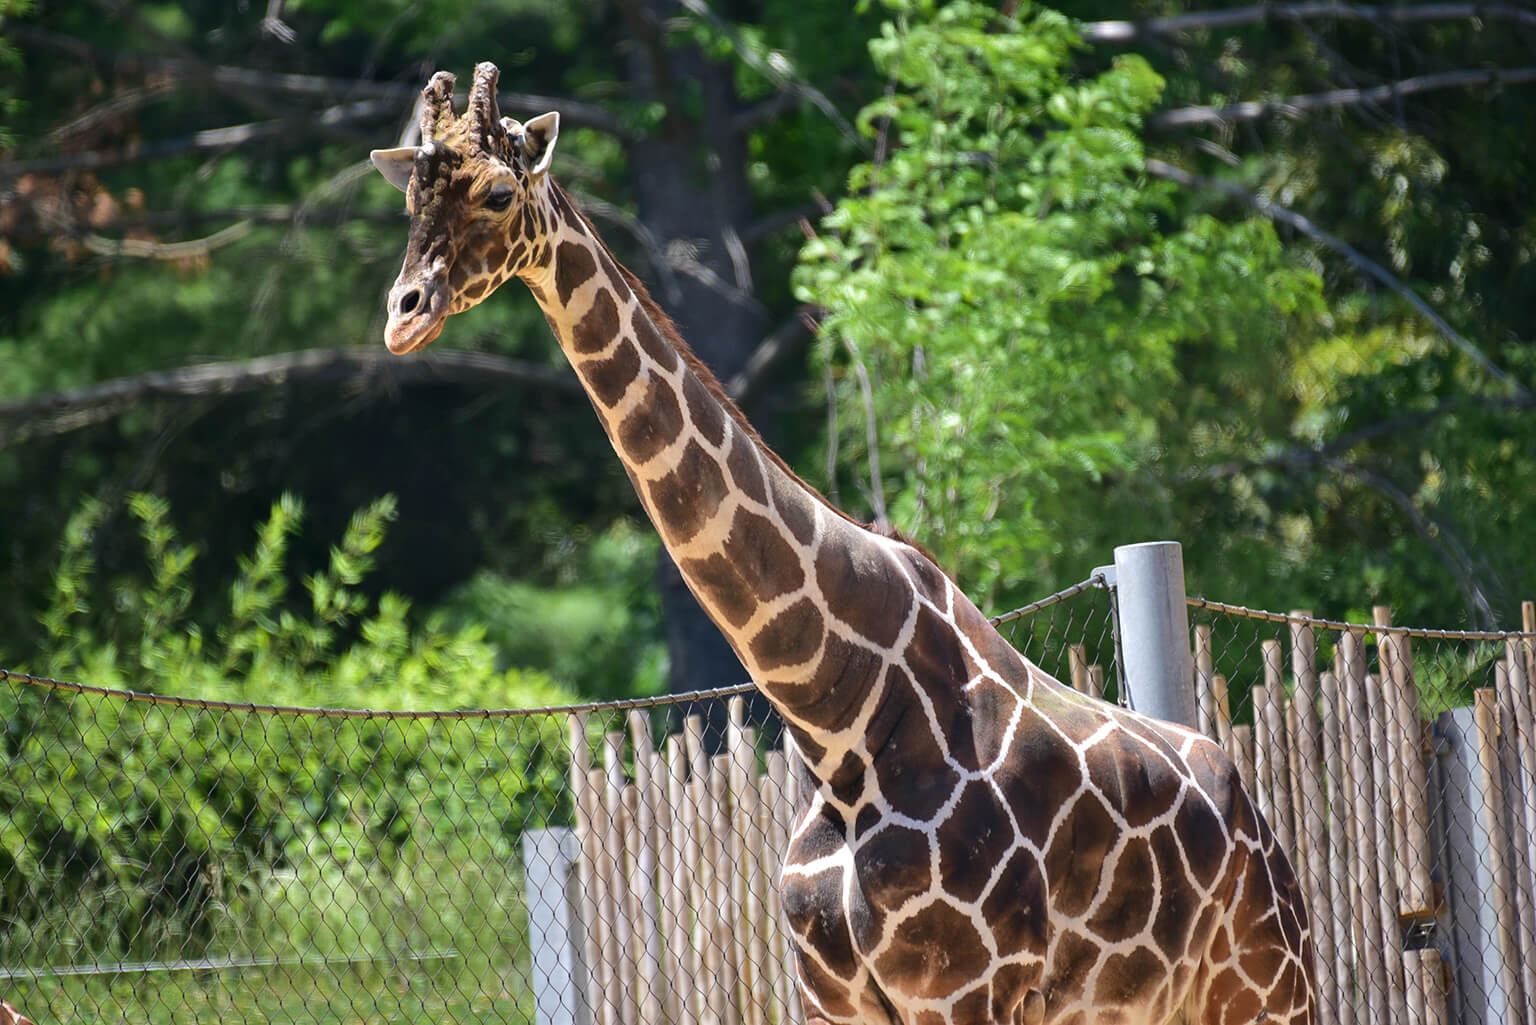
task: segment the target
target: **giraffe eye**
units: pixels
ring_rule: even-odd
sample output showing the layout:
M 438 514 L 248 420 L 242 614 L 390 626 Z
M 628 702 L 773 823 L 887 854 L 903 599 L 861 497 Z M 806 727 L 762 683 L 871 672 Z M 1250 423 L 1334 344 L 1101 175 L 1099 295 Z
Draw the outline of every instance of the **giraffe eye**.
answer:
M 515 194 L 510 186 L 502 184 L 493 187 L 484 200 L 485 207 L 494 211 L 506 210 L 512 202 Z

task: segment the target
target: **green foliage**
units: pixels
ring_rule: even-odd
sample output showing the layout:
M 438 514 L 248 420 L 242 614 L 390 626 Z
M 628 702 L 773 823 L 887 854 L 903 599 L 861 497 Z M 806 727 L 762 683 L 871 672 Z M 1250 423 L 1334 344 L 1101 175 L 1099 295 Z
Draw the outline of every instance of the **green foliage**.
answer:
M 805 249 L 796 279 L 800 298 L 825 307 L 823 358 L 836 364 L 841 449 L 856 478 L 874 465 L 866 438 L 876 439 L 892 521 L 920 537 L 984 604 L 1049 580 L 1045 570 L 1070 543 L 1061 539 L 1091 516 L 1109 474 L 1124 475 L 1158 445 L 1159 406 L 1179 387 L 1182 364 L 1243 347 L 1245 355 L 1277 350 L 1299 315 L 1319 309 L 1318 280 L 1289 261 L 1268 224 L 1185 215 L 1168 184 L 1144 178 L 1141 117 L 1159 98 L 1163 83 L 1140 57 L 1121 57 L 1095 76 L 1074 76 L 1075 31 L 1065 17 L 1037 7 L 1008 22 L 978 3 L 899 12 L 870 46 L 876 62 L 892 79 L 891 93 L 864 109 L 858 123 L 889 152 L 853 170 L 848 193 Z
M 662 693 L 666 682 L 666 652 L 658 638 L 660 610 L 652 583 L 659 543 L 651 526 L 622 519 L 596 537 L 569 536 L 551 540 L 552 566 L 544 573 L 514 578 L 483 570 L 451 593 L 440 607 L 452 623 L 481 624 L 502 665 L 536 666 L 574 692 L 605 697 L 631 697 Z
M 319 914 L 346 917 L 328 924 L 336 947 L 384 945 L 370 900 L 338 900 L 343 886 L 402 885 L 409 868 L 436 859 L 462 866 L 514 859 L 522 828 L 566 819 L 562 723 L 550 717 L 466 720 L 372 716 L 335 718 L 206 708 L 199 700 L 380 708 L 532 707 L 570 702 L 571 695 L 537 674 L 495 668 L 493 651 L 475 628 L 449 629 L 439 616 L 415 625 L 404 600 L 387 595 L 373 603 L 358 592 L 396 506 L 388 497 L 357 513 L 331 554 L 329 567 L 306 578 L 307 613 L 287 604 L 286 544 L 299 528 L 302 510 L 291 497 L 276 503 L 230 589 L 229 621 L 210 638 L 186 618 L 195 548 L 179 543 L 164 500 L 137 494 L 127 503 L 141 530 L 146 566 L 142 576 L 103 583 L 93 569 L 92 529 L 105 515 L 102 503 L 88 504 L 69 522 L 61 548 L 53 603 L 41 618 L 54 656 L 46 671 L 55 675 L 194 699 L 176 706 L 21 689 L 0 691 L 5 745 L 0 804 L 0 916 L 67 926 L 50 908 L 61 887 L 80 891 L 83 908 L 106 891 L 120 910 L 85 930 L 83 942 L 98 956 L 163 957 L 167 944 L 187 955 L 216 942 L 301 941 L 299 923 L 245 921 L 264 905 L 243 887 L 274 873 L 333 893 Z M 114 613 L 107 633 L 93 624 L 91 596 L 108 594 Z M 31 957 L 48 946 L 17 940 Z

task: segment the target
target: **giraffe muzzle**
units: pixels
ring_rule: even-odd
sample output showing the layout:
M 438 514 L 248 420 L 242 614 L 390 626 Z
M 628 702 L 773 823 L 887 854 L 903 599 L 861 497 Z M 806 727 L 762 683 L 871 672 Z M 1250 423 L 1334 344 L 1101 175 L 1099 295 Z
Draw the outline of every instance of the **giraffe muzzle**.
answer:
M 395 355 L 402 355 L 424 347 L 436 338 L 442 331 L 448 312 L 446 289 L 434 279 L 398 281 L 391 290 L 387 302 L 388 319 L 385 331 L 386 348 Z

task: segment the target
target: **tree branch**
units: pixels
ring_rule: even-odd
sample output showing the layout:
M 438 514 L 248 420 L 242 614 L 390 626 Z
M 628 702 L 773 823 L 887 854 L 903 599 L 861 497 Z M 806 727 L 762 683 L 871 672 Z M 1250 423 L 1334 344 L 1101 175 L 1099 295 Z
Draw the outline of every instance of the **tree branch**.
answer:
M 0 403 L 0 448 L 38 437 L 63 434 L 105 421 L 148 399 L 221 397 L 292 383 L 340 382 L 355 387 L 393 387 L 445 383 L 482 389 L 529 385 L 570 394 L 580 394 L 580 385 L 573 376 L 551 367 L 483 352 L 444 350 L 407 358 L 392 356 L 383 349 L 335 348 L 302 351 L 242 360 L 214 362 L 124 377 L 84 388 Z
M 1472 620 L 1485 625 L 1494 624 L 1496 619 L 1471 555 L 1450 525 L 1420 508 L 1411 495 L 1382 473 L 1360 464 L 1328 455 L 1320 450 L 1295 448 L 1277 455 L 1254 461 L 1219 464 L 1209 468 L 1201 475 L 1210 478 L 1232 476 L 1249 470 L 1276 469 L 1293 473 L 1299 470 L 1327 470 L 1351 479 L 1361 486 L 1377 492 L 1400 510 L 1418 535 L 1435 553 L 1456 582 Z
M 1264 4 L 1227 10 L 1193 12 L 1141 21 L 1102 21 L 1083 24 L 1083 40 L 1094 43 L 1128 43 L 1147 37 L 1164 37 L 1197 30 L 1232 27 L 1270 21 L 1345 20 L 1403 24 L 1416 22 L 1471 19 L 1509 21 L 1536 28 L 1536 11 L 1512 6 L 1457 3 L 1430 3 L 1399 7 L 1384 7 L 1316 2 L 1293 4 Z
M 67 170 L 95 170 L 130 165 L 182 153 L 234 148 L 254 142 L 301 133 L 307 133 L 340 124 L 374 119 L 395 114 L 398 107 L 390 101 L 366 100 L 333 107 L 295 120 L 277 119 L 201 131 L 189 136 L 117 150 L 98 150 L 0 163 L 0 181 L 14 179 L 29 173 L 49 174 Z
M 1493 378 L 1508 386 L 1522 399 L 1530 400 L 1533 394 L 1520 382 L 1512 378 L 1471 342 L 1454 329 L 1420 297 L 1385 269 L 1342 240 L 1318 227 L 1302 215 L 1230 183 L 1196 174 L 1149 157 L 1144 165 L 1148 174 L 1187 186 L 1216 190 L 1240 200 L 1257 211 L 1310 237 L 1345 257 L 1368 275 L 1401 297 L 1434 325 L 1439 332 Z
M 727 392 L 737 404 L 747 407 L 757 395 L 771 371 L 796 353 L 803 351 L 813 336 L 807 324 L 807 307 L 801 307 L 757 345 L 743 367 L 725 385 Z
M 755 52 L 732 26 L 714 12 L 705 0 L 678 0 L 683 7 L 704 21 L 726 38 L 740 59 L 783 91 L 788 92 L 813 105 L 833 123 L 844 137 L 862 150 L 868 148 L 862 138 L 826 95 L 806 81 L 798 74 L 788 60 L 778 53 L 771 54 L 766 60 Z
M 393 101 L 402 106 L 415 102 L 420 93 L 420 85 L 269 71 L 226 65 L 207 65 L 206 81 L 219 86 L 330 100 L 345 97 L 354 100 L 371 99 Z M 118 71 L 167 76 L 181 84 L 197 83 L 201 69 L 182 58 L 121 55 L 105 52 L 73 37 L 27 25 L 7 24 L 5 31 L 11 39 L 69 55 L 80 61 L 107 63 Z M 527 116 L 559 109 L 564 124 L 588 127 L 611 134 L 627 142 L 636 136 L 601 106 L 569 98 L 503 91 L 498 93 L 498 103 L 503 111 Z M 462 105 L 467 96 L 467 89 L 455 93 L 455 102 Z
M 1219 124 L 1256 120 L 1273 115 L 1296 117 L 1314 110 L 1368 103 L 1378 103 L 1436 89 L 1519 84 L 1536 81 L 1536 67 L 1504 70 L 1469 70 L 1446 72 L 1415 77 L 1367 89 L 1351 88 L 1297 96 L 1275 101 L 1247 102 L 1222 107 L 1208 106 L 1191 106 L 1162 111 L 1147 118 L 1146 125 L 1150 129 L 1163 131 L 1196 125 Z

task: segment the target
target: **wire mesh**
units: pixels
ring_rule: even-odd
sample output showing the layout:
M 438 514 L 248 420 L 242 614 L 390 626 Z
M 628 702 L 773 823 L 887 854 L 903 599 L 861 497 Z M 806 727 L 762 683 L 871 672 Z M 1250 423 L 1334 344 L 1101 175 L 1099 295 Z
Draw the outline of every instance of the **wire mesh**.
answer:
M 603 1025 L 709 1022 L 768 1025 L 802 1021 L 787 942 L 777 911 L 776 880 L 799 785 L 778 719 L 751 688 L 568 708 L 407 712 L 254 705 L 118 691 L 0 671 L 0 996 L 36 1022 L 525 1022 Z M 1118 679 L 1107 591 L 1088 582 L 1009 615 L 1004 634 L 1047 669 L 1113 697 Z
M 243 705 L 117 692 L 0 673 L 0 996 L 38 1022 L 397 1021 L 777 1025 L 803 1020 L 774 886 L 800 786 L 780 723 L 751 688 L 572 708 L 386 712 Z M 1536 986 L 1531 837 L 1536 834 L 1536 734 L 1532 718 L 1532 634 L 1425 632 L 1282 616 L 1192 600 L 1196 684 L 1203 727 L 1229 751 L 1307 892 L 1319 956 L 1320 1022 L 1529 1023 Z M 1113 592 L 1095 579 L 999 618 L 1000 630 L 1024 654 L 1071 685 L 1114 702 L 1123 691 Z
M 1308 899 L 1317 954 L 1321 1023 L 1536 1023 L 1536 931 L 1533 927 L 1532 837 L 1536 835 L 1536 735 L 1532 729 L 1533 634 L 1420 630 L 1391 627 L 1387 609 L 1377 608 L 1373 624 L 1351 624 L 1251 610 L 1191 599 L 1200 728 L 1226 749 L 1291 860 Z

